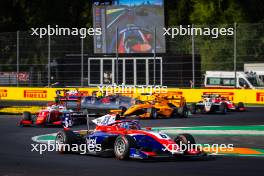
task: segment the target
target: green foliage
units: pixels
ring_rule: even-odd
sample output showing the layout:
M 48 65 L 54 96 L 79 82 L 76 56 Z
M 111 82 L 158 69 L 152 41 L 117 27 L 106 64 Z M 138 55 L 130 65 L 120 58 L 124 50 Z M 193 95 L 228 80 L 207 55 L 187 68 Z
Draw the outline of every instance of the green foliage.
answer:
M 92 4 L 90 0 L 5 0 L 0 2 L 0 32 L 8 32 L 20 30 L 24 31 L 28 30 L 32 27 L 44 27 L 48 25 L 58 25 L 62 27 L 77 27 L 79 28 L 84 27 L 91 26 L 92 22 L 92 11 Z
M 256 16 L 252 9 L 253 6 L 257 6 L 259 5 L 263 7 L 263 2 L 257 1 L 252 1 L 249 5 L 249 10 L 246 5 L 249 2 L 245 1 L 231 0 L 192 0 L 193 5 L 193 9 L 189 16 L 191 24 L 202 24 L 205 28 L 209 24 L 219 28 L 222 27 L 233 27 L 234 22 L 239 23 L 244 23 L 248 22 L 253 19 L 251 15 Z M 233 70 L 234 42 L 233 38 L 227 37 L 221 37 L 220 41 L 212 38 L 197 37 L 195 41 L 196 41 L 196 46 L 195 46 L 198 50 L 202 60 L 202 70 Z M 237 59 L 238 63 L 238 69 L 243 70 L 243 65 L 245 61 L 254 60 L 262 57 L 262 50 L 264 50 L 259 48 L 263 46 L 263 42 L 255 37 L 263 38 L 263 34 L 256 30 L 258 29 L 253 27 L 254 28 L 246 29 L 252 24 L 245 24 L 244 28 L 240 26 L 237 30 L 237 51 L 238 55 Z M 253 56 L 251 53 L 253 48 L 255 49 Z M 263 11 L 259 14 L 262 15 L 262 21 L 263 19 Z M 220 24 L 230 24 L 228 25 L 222 25 Z M 263 32 L 263 24 L 261 29 Z M 252 47 L 253 46 L 257 46 L 256 48 Z M 261 20 L 260 16 L 258 19 Z M 254 5 L 252 4 L 257 3 Z
M 264 43 L 263 24 L 256 25 L 240 24 L 241 23 L 264 23 L 264 0 L 165 0 L 166 26 L 175 26 L 189 24 L 201 25 L 205 27 L 212 24 L 214 28 L 223 26 L 228 27 L 233 26 L 234 22 L 238 22 L 237 48 L 239 69 L 241 69 L 244 62 L 251 59 L 255 61 L 263 59 L 264 53 Z M 61 27 L 88 27 L 92 26 L 92 0 L 2 0 L 0 3 L 0 32 L 13 32 L 19 30 L 26 31 L 33 27 L 44 27 L 57 24 Z M 233 59 L 233 38 L 231 37 L 217 39 L 213 39 L 209 37 L 196 37 L 195 42 L 196 52 L 201 55 L 202 61 L 202 70 L 213 70 L 213 69 L 228 70 L 233 69 L 233 65 L 229 61 Z M 46 64 L 46 53 L 41 52 L 47 49 L 47 39 L 41 42 L 35 41 L 28 42 L 32 45 L 30 49 L 34 55 L 24 53 L 24 58 L 34 58 L 24 60 L 25 63 L 40 64 Z M 5 63 L 14 64 L 16 60 L 15 49 L 16 51 L 16 42 L 15 37 L 7 39 L 5 34 L 0 37 L 0 50 L 2 54 L 0 58 L 9 58 L 9 60 L 0 60 Z M 171 53 L 186 52 L 191 52 L 190 37 L 176 39 L 167 45 Z M 85 50 L 92 50 L 92 41 L 89 39 L 85 39 Z M 4 53 L 12 53 L 10 55 Z

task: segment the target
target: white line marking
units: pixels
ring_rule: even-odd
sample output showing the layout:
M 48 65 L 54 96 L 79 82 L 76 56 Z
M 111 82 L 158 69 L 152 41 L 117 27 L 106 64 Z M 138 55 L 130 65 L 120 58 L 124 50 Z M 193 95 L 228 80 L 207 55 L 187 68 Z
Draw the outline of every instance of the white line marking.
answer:
M 39 140 L 40 137 L 47 136 L 54 136 L 54 137 L 58 134 L 56 133 L 50 133 L 52 134 L 47 134 L 35 136 L 31 138 L 34 142 L 41 143 L 48 143 L 48 141 L 50 141 L 50 143 L 54 142 L 54 140 Z
M 117 17 L 109 24 L 107 25 L 107 29 L 111 27 L 109 26 L 112 26 L 121 16 L 125 14 L 125 11 L 122 13 Z
M 165 133 L 176 134 L 183 133 L 200 134 L 218 134 L 235 135 L 264 135 L 264 131 L 260 131 L 244 130 L 179 130 L 181 129 L 177 130 L 176 129 L 174 130 L 160 130 Z

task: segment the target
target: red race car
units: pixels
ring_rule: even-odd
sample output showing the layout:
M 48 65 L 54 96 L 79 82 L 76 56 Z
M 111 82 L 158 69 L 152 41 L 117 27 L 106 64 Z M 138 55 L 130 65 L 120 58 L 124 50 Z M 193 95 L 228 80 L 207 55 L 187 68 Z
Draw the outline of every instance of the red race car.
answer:
M 22 119 L 19 123 L 20 126 L 60 126 L 69 127 L 76 123 L 77 122 L 81 122 L 81 120 L 85 120 L 86 116 L 79 112 L 74 112 L 65 108 L 65 106 L 59 105 L 52 105 L 38 112 L 34 115 L 33 115 L 29 112 L 24 112 L 22 118 Z

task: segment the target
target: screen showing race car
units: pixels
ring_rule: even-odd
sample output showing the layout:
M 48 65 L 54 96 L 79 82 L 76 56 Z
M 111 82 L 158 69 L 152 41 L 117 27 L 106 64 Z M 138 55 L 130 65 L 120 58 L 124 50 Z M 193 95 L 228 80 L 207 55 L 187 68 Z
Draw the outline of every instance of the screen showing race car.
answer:
M 94 47 L 95 53 L 116 53 L 116 49 L 120 53 L 154 53 L 156 45 L 156 52 L 161 53 L 165 52 L 165 39 L 163 35 L 164 19 L 164 5 L 163 0 L 117 0 L 113 1 L 112 5 L 94 6 L 94 27 L 98 28 L 102 28 L 102 36 L 95 36 L 94 41 Z M 156 32 L 156 38 L 154 37 Z

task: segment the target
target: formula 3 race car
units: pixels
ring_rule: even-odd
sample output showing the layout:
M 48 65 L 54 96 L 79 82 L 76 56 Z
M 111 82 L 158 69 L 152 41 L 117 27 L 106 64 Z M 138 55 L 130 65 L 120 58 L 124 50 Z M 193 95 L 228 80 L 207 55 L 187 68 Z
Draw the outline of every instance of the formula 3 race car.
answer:
M 78 148 L 76 151 L 76 146 L 85 145 L 81 147 L 86 146 L 86 152 L 80 154 L 86 154 L 102 156 L 114 156 L 118 159 L 123 160 L 130 159 L 140 159 L 163 158 L 175 158 L 184 156 L 185 157 L 189 156 L 190 157 L 205 156 L 206 154 L 198 148 L 194 149 L 189 147 L 181 148 L 180 145 L 185 144 L 195 144 L 195 140 L 191 134 L 181 134 L 172 139 L 166 134 L 159 132 L 155 132 L 150 129 L 146 130 L 141 129 L 138 120 L 118 120 L 117 115 L 106 115 L 92 121 L 97 125 L 94 130 L 72 131 L 68 129 L 58 132 L 55 141 L 56 147 L 60 153 L 81 152 Z
M 79 112 L 75 112 L 71 110 L 66 109 L 64 106 L 58 105 L 51 105 L 46 108 L 41 110 L 35 114 L 34 115 L 29 112 L 24 112 L 22 116 L 22 118 L 19 123 L 19 125 L 23 127 L 26 126 L 58 126 L 69 127 L 74 125 L 75 124 L 84 122 L 86 120 L 86 116 Z
M 97 92 L 93 92 L 93 95 L 87 96 L 88 95 L 85 96 L 80 93 L 76 90 L 77 91 L 67 92 L 67 91 L 63 93 L 62 97 L 59 92 L 57 95 L 56 100 L 59 104 L 63 104 L 65 106 L 69 109 L 72 109 L 76 111 L 83 112 L 84 114 L 91 113 L 98 114 L 98 116 L 101 116 L 109 112 L 114 109 L 117 110 L 122 110 L 123 112 L 128 108 L 134 104 L 136 100 L 135 99 L 128 96 L 118 95 L 120 94 L 112 95 L 107 95 L 96 96 Z
M 122 115 L 126 117 L 127 116 L 136 116 L 141 119 L 145 119 L 154 118 L 152 119 L 161 118 L 167 118 L 176 117 L 187 118 L 189 115 L 189 111 L 186 105 L 186 101 L 184 97 L 176 97 L 172 94 L 166 94 L 162 95 L 156 94 L 154 99 L 149 101 L 143 101 L 132 106 L 128 109 Z
M 197 112 L 204 113 L 218 113 L 225 114 L 229 111 L 238 111 L 242 112 L 246 110 L 245 109 L 244 103 L 240 102 L 237 105 L 237 106 L 231 101 L 230 101 L 226 98 L 216 94 L 207 94 L 209 95 L 204 95 L 202 96 L 202 100 L 197 103 L 195 103 L 191 104 L 190 109 L 190 110 L 192 114 L 196 114 Z

